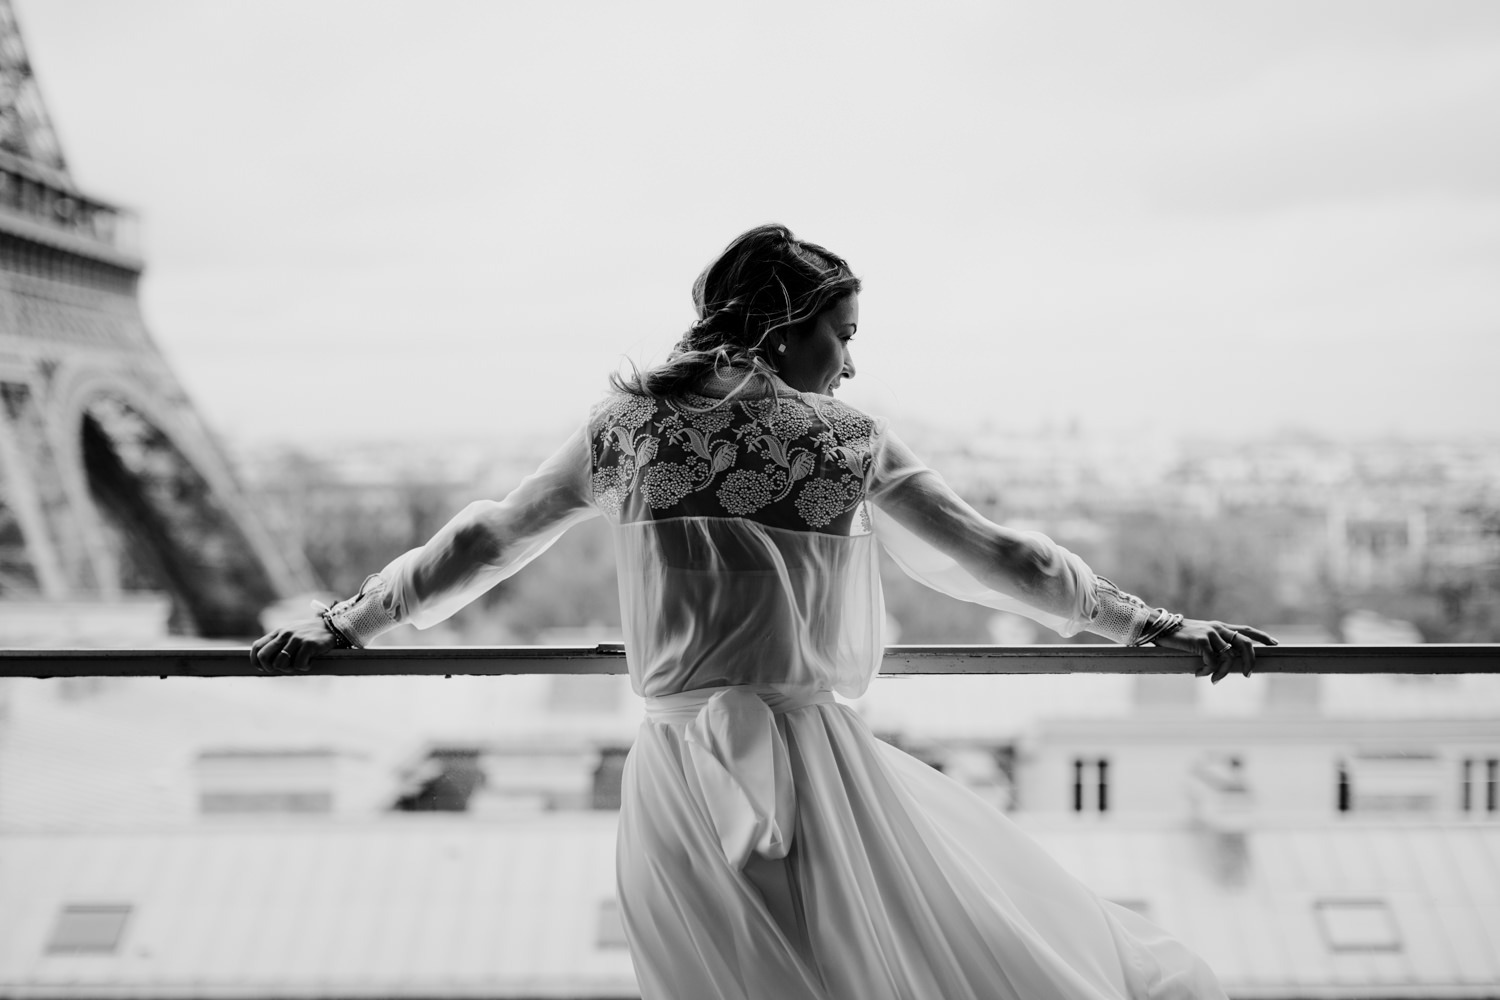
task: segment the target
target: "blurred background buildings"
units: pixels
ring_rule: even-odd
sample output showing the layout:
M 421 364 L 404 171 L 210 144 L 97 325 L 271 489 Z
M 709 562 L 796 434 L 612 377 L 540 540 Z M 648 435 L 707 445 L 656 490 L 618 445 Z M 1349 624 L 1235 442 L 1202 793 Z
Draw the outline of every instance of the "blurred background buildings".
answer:
M 613 889 L 614 810 L 639 708 L 623 677 L 0 680 L 0 995 L 11 997 L 627 997 L 635 993 Z M 1210 685 L 1174 676 L 882 678 L 852 707 L 880 734 L 1002 809 L 1101 894 L 1146 913 L 1203 952 L 1236 998 L 1500 997 L 1500 685 L 1496 676 L 1274 676 Z M 440 410 L 450 399 L 343 401 L 337 434 L 284 409 L 316 396 L 301 371 L 286 372 L 286 393 L 259 390 L 281 434 L 249 434 L 241 421 L 211 430 L 141 318 L 143 253 L 133 214 L 79 188 L 63 156 L 8 2 L 0 1 L 0 646 L 159 646 L 244 641 L 320 594 L 341 596 L 476 495 L 502 495 L 566 433 L 551 417 L 455 423 L 422 439 L 351 433 L 371 411 Z M 1289 430 L 1269 417 L 1249 433 L 1212 434 L 1213 416 L 1177 425 L 1039 415 L 999 425 L 940 400 L 903 424 L 903 436 L 985 514 L 1049 533 L 1147 599 L 1201 616 L 1259 623 L 1288 643 L 1500 642 L 1500 426 L 1472 419 L 1463 429 Z M 582 644 L 619 640 L 612 548 L 602 523 L 579 526 L 542 559 L 439 628 L 392 633 L 387 643 Z M 261 377 L 230 334 L 265 336 L 283 368 L 307 349 L 323 374 L 369 374 L 371 361 L 338 337 L 369 330 L 312 309 L 326 342 L 277 341 L 272 321 L 205 278 L 227 359 L 217 369 L 186 348 L 206 412 L 242 415 Z M 893 573 L 886 578 L 890 642 L 1022 644 L 1057 640 L 1023 620 L 953 603 Z M 1485 338 L 1446 355 L 1455 386 L 1470 385 L 1493 351 L 1493 275 L 1451 247 L 1443 282 L 1414 286 L 1414 301 Z M 1490 29 L 1407 92 L 1462 109 L 1495 104 L 1494 61 L 1474 58 Z M 1431 114 L 1416 99 L 1380 111 L 1445 125 L 1403 170 L 1443 181 L 1466 117 Z M 1400 34 L 1404 15 L 1361 10 L 1297 35 L 1307 47 L 1330 30 Z M 390 289 L 337 276 L 313 280 L 361 309 Z M 1261 327 L 1295 368 L 1306 316 Z M 1319 367 L 1324 390 L 1363 405 L 1379 381 L 1340 381 Z M 1269 70 L 1240 102 L 1304 92 Z M 954 351 L 936 385 L 1001 359 Z M 944 272 L 924 276 L 951 301 L 980 283 Z M 1332 186 L 1338 204 L 1392 179 L 1347 177 Z M 894 351 L 919 385 L 936 350 Z M 1364 345 L 1344 346 L 1333 370 L 1368 371 Z M 1275 164 L 1245 189 L 1274 208 Z M 1466 206 L 1482 246 L 1493 246 L 1493 215 Z M 577 275 L 576 244 L 540 265 Z M 1072 287 L 1054 302 L 1043 290 L 1043 312 L 1078 309 Z M 929 313 L 890 299 L 891 313 L 914 326 Z M 1474 16 L 1456 4 L 1423 18 L 1452 14 L 1457 36 Z M 313 17 L 301 25 L 311 46 L 329 46 Z M 1423 24 L 1410 30 L 1432 47 L 1448 36 Z M 1460 194 L 1494 182 L 1458 171 Z M 287 260 L 303 267 L 318 255 L 288 244 Z M 532 275 L 554 312 L 562 290 Z M 1236 99 L 1209 93 L 1210 108 L 1231 115 Z M 1083 410 L 1109 409 L 1097 380 Z M 333 26 L 355 33 L 370 29 L 353 14 Z M 96 18 L 157 16 L 95 7 Z M 166 278 L 181 302 L 192 275 Z M 1310 84 L 1331 108 L 1342 89 Z M 934 240 L 924 221 L 902 244 Z M 1135 380 L 1136 397 L 1172 391 Z M 1463 162 L 1494 163 L 1487 144 Z M 493 393 L 525 395 L 512 376 Z M 1084 371 L 1111 367 L 1096 348 Z M 494 212 L 520 232 L 521 212 Z

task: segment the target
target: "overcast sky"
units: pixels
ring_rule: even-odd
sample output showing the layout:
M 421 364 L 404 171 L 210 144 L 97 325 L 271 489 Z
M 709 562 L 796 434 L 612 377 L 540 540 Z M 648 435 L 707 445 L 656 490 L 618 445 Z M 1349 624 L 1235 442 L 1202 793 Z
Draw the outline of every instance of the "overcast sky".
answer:
M 774 219 L 846 256 L 866 283 L 848 400 L 904 420 L 1020 429 L 1077 419 L 1087 428 L 1134 424 L 1153 431 L 1244 434 L 1295 426 L 1328 432 L 1500 433 L 1500 3 L 908 3 L 418 2 L 14 0 L 30 54 L 76 181 L 143 214 L 145 319 L 207 418 L 232 440 L 557 429 L 581 417 L 621 359 L 659 360 L 691 319 L 690 282 L 738 231 Z

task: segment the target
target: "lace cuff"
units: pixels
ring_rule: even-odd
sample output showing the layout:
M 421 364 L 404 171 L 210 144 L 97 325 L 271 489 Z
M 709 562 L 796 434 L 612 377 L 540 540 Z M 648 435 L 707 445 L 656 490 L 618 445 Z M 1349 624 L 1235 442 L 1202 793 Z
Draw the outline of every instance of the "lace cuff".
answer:
M 337 603 L 326 614 L 325 619 L 333 630 L 355 647 L 363 648 L 373 639 L 399 625 L 399 620 L 386 606 L 387 589 L 385 580 L 378 575 L 372 575 L 365 580 L 356 596 Z
M 1096 590 L 1097 606 L 1094 616 L 1086 630 L 1126 646 L 1140 644 L 1148 623 L 1154 613 L 1140 598 L 1122 591 L 1111 581 L 1099 575 Z

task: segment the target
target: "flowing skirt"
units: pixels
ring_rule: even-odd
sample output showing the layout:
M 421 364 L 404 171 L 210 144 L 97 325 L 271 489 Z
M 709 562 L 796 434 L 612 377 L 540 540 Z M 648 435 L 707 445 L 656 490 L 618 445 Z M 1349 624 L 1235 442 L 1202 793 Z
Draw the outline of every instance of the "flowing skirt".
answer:
M 647 1000 L 959 1000 L 965 998 L 1113 1000 L 1225 998 L 1221 986 L 1202 960 L 1144 917 L 1100 898 L 1065 871 L 1001 812 L 930 767 L 875 738 L 858 714 L 830 699 L 784 703 L 764 712 L 764 733 L 746 712 L 708 724 L 703 692 L 686 692 L 682 709 L 649 714 L 625 765 L 617 865 L 622 915 L 642 995 Z M 762 784 L 720 766 L 713 754 L 759 760 Z M 793 791 L 790 813 L 770 800 Z

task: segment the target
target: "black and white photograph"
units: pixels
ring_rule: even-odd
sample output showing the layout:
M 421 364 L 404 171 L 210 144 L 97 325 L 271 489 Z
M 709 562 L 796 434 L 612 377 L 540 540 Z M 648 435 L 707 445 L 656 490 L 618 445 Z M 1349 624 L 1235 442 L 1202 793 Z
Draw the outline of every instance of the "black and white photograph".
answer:
M 1500 5 L 1482 0 L 757 2 L 642 0 L 0 0 L 0 1000 L 1500 1000 Z

